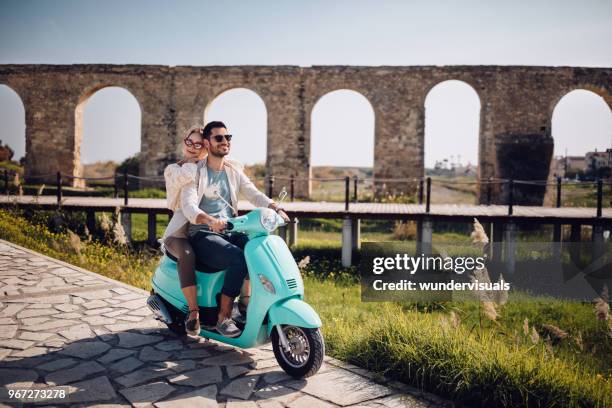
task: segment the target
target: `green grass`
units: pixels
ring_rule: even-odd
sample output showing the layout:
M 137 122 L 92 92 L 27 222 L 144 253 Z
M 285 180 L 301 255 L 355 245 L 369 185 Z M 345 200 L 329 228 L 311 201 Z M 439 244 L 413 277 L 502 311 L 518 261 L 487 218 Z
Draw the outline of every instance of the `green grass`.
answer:
M 0 238 L 39 252 L 57 259 L 73 264 L 134 286 L 146 289 L 150 288 L 150 281 L 156 264 L 158 260 L 158 253 L 145 249 L 137 250 L 117 245 L 107 245 L 100 242 L 87 241 L 65 233 L 52 232 L 39 220 L 30 221 L 9 211 L 2 209 L 0 213 Z
M 607 324 L 596 320 L 591 304 L 553 300 L 511 301 L 499 309 L 499 316 L 495 322 L 485 318 L 478 302 L 429 303 L 415 304 L 361 302 L 356 266 L 345 270 L 339 266 L 338 246 L 329 244 L 314 233 L 311 237 L 318 247 L 304 245 L 307 236 L 293 252 L 297 260 L 310 255 L 311 263 L 303 269 L 307 300 L 321 316 L 328 354 L 468 405 L 497 407 L 544 406 L 604 407 L 612 405 L 611 341 Z M 151 276 L 159 255 L 144 249 L 138 250 L 72 238 L 67 233 L 53 233 L 45 226 L 52 214 L 29 215 L 27 219 L 19 213 L 0 209 L 0 238 L 142 288 L 149 289 Z M 545 324 L 552 324 L 566 331 L 569 337 L 547 346 L 543 340 L 546 335 Z M 526 317 L 542 339 L 535 344 L 523 332 L 522 326 Z M 67 226 L 77 231 L 82 219 L 67 219 Z M 135 218 L 132 224 L 146 226 L 146 219 Z M 459 317 L 458 324 L 453 324 L 449 318 L 451 311 Z
M 132 239 L 136 241 L 146 241 L 148 236 L 148 214 L 133 213 L 131 217 L 132 223 Z M 168 215 L 157 214 L 156 219 L 156 236 L 161 238 L 169 221 Z
M 166 199 L 166 193 L 164 189 L 156 188 L 144 188 L 139 190 L 130 191 L 128 194 L 129 198 L 161 198 Z
M 597 324 L 590 305 L 552 303 L 544 304 L 517 302 L 503 308 L 498 322 L 489 321 L 480 316 L 477 303 L 445 304 L 431 312 L 424 312 L 417 307 L 395 303 L 361 303 L 359 286 L 342 279 L 342 284 L 336 284 L 313 277 L 306 277 L 306 299 L 321 315 L 327 348 L 333 356 L 469 405 L 498 407 L 539 406 L 609 406 L 612 387 L 610 372 L 610 347 L 604 324 Z M 548 323 L 558 325 L 591 340 L 593 344 L 583 345 L 589 351 L 580 359 L 572 344 L 553 346 L 553 352 L 548 352 L 543 341 L 535 345 L 522 332 L 522 324 L 526 316 L 541 332 L 541 324 Z M 460 325 L 454 329 L 448 322 L 448 309 L 456 310 L 461 319 Z M 594 351 L 602 361 L 587 355 Z M 605 349 L 597 352 L 595 347 L 603 345 Z
M 570 184 L 566 184 L 562 185 L 561 203 L 562 207 L 596 207 L 597 202 L 596 186 L 594 182 L 590 185 Z M 607 208 L 612 207 L 612 185 L 607 185 L 603 184 L 603 192 L 602 207 Z M 555 194 L 555 201 L 556 199 L 556 192 Z

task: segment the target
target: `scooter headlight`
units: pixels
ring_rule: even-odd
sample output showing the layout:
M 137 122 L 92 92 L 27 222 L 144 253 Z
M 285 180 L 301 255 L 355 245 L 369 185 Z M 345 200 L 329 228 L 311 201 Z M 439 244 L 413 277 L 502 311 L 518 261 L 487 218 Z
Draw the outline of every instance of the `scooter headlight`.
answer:
M 261 213 L 261 216 L 260 220 L 262 225 L 267 231 L 272 232 L 277 226 L 277 216 L 276 212 L 271 209 L 263 209 Z
M 273 294 L 275 294 L 276 293 L 274 285 L 263 275 L 259 274 L 258 276 L 260 281 L 263 286 L 265 290 Z

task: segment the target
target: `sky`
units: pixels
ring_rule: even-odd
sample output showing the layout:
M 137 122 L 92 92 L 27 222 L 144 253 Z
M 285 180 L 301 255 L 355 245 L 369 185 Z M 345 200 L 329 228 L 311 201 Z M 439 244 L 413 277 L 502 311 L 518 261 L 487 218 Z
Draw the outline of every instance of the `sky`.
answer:
M 172 1 L 26 1 L 0 0 L 0 64 L 39 63 L 59 64 L 88 63 L 187 65 L 528 65 L 612 67 L 612 4 L 609 0 L 453 1 L 357 1 Z M 311 163 L 315 165 L 372 166 L 374 115 L 371 106 L 365 97 L 345 89 L 321 97 L 312 114 Z M 480 101 L 470 87 L 456 80 L 434 86 L 426 100 L 425 161 L 430 168 L 439 159 L 476 163 Z M 140 110 L 134 97 L 123 89 L 106 88 L 93 95 L 85 106 L 82 156 L 84 163 L 105 160 L 119 161 L 139 151 Z M 612 147 L 612 112 L 599 96 L 585 91 L 575 91 L 563 98 L 555 110 L 552 127 L 556 154 L 578 154 Z M 234 156 L 247 163 L 265 161 L 266 109 L 260 98 L 249 90 L 233 90 L 218 97 L 206 113 L 206 119 L 224 119 L 235 136 Z M 16 158 L 24 155 L 24 109 L 14 91 L 0 85 L 0 138 L 16 150 Z

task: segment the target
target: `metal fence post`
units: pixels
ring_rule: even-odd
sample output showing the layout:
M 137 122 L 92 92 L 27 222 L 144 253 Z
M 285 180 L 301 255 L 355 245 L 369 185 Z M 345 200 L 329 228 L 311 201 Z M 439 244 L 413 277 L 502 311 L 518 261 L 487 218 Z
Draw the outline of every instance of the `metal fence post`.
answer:
M 356 174 L 353 179 L 354 187 L 354 191 L 353 202 L 356 203 L 358 202 L 358 182 L 359 178 Z
M 426 213 L 428 213 L 430 212 L 431 192 L 431 177 L 427 177 L 426 182 L 426 190 L 427 188 L 426 195 Z
M 423 204 L 424 188 L 424 180 L 421 178 L 419 181 L 419 185 L 418 200 L 419 204 Z
M 127 206 L 128 204 L 128 187 L 129 183 L 128 178 L 128 172 L 127 167 L 124 172 L 123 188 L 124 192 L 124 205 Z
M 57 200 L 57 204 L 59 205 L 61 204 L 62 196 L 62 176 L 60 171 L 59 170 L 56 174 L 56 188 Z
M 293 202 L 295 197 L 295 176 L 292 174 L 290 178 L 290 201 Z
M 345 211 L 348 211 L 349 209 L 349 205 L 350 187 L 350 180 L 349 176 L 345 176 Z
M 114 198 L 118 198 L 118 178 L 117 171 L 115 171 L 114 174 Z
M 598 178 L 597 181 L 597 215 L 595 215 L 599 218 L 602 217 L 602 211 L 603 191 L 603 182 L 601 178 Z
M 562 187 L 561 180 L 562 180 L 560 176 L 558 176 L 557 179 L 557 192 L 556 203 L 556 207 L 559 208 L 561 207 L 561 195 Z
M 156 246 L 157 243 L 156 234 L 157 225 L 156 214 L 154 211 L 149 211 L 147 217 L 147 241 L 150 246 Z
M 268 197 L 272 197 L 273 196 L 274 184 L 274 176 L 272 175 L 271 174 L 268 178 L 268 189 L 267 193 Z
M 508 215 L 512 215 L 513 214 L 514 194 L 514 180 L 510 178 L 509 182 L 508 203 Z

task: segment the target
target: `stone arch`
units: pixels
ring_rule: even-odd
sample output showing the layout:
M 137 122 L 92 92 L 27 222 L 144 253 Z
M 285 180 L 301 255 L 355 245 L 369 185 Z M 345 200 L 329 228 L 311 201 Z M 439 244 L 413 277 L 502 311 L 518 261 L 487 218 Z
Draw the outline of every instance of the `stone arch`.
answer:
M 9 129 L 9 131 L 14 131 L 21 134 L 20 140 L 6 139 L 1 140 L 2 144 L 10 146 L 14 152 L 13 161 L 18 161 L 21 157 L 25 157 L 28 150 L 28 142 L 26 132 L 26 116 L 25 105 L 21 97 L 17 91 L 7 84 L 0 83 L 0 89 L 4 89 L 3 93 L 7 95 L 17 106 L 15 113 L 17 113 L 17 117 L 21 117 L 21 123 L 16 123 L 16 121 L 11 121 L 13 122 L 14 129 Z M 0 137 L 4 137 L 4 133 L 6 130 L 6 122 L 2 121 L 3 124 L 1 130 Z
M 598 97 L 601 99 L 602 107 L 606 106 L 609 114 L 610 124 L 612 124 L 612 95 L 604 89 L 596 86 L 582 85 L 565 90 L 553 99 L 551 109 L 549 115 L 549 126 L 554 146 L 558 148 L 559 136 L 555 130 L 553 120 L 558 111 L 558 109 L 563 102 L 566 99 L 576 95 L 578 92 L 587 94 L 594 99 Z M 550 166 L 549 178 L 562 174 L 557 167 L 555 157 L 561 154 L 559 151 L 554 151 Z M 612 133 L 609 138 L 608 143 L 612 143 Z M 573 152 L 569 151 L 568 153 L 571 157 Z M 604 148 L 610 148 L 612 146 L 608 145 Z M 589 141 L 583 140 L 584 144 Z
M 595 85 L 588 83 L 582 83 L 574 86 L 564 87 L 555 93 L 549 104 L 548 109 L 549 125 L 548 129 L 551 129 L 552 117 L 555 109 L 563 98 L 570 93 L 577 90 L 589 91 L 602 98 L 612 111 L 612 91 L 602 86 Z
M 310 112 L 309 120 L 310 138 L 310 154 L 308 158 L 310 178 L 312 175 L 312 166 L 325 165 L 347 167 L 369 167 L 373 169 L 375 156 L 374 152 L 376 135 L 375 129 L 376 123 L 376 113 L 374 107 L 365 93 L 351 88 L 340 88 L 331 90 L 320 95 L 315 101 Z M 352 107 L 361 111 L 357 114 L 341 107 L 339 118 L 325 118 L 332 112 L 328 111 L 334 106 L 325 108 L 327 104 L 342 103 L 343 100 L 349 100 L 356 105 Z M 316 149 L 322 145 L 321 137 L 326 137 L 328 141 L 326 145 L 328 150 L 335 152 L 334 156 L 339 158 L 340 162 L 317 162 L 318 156 L 324 153 Z M 358 128 L 351 129 L 352 116 L 358 118 L 355 122 L 368 126 L 362 133 Z M 354 149 L 355 143 L 367 145 Z M 354 139 L 360 134 L 364 135 L 363 139 Z M 324 123 L 316 123 L 317 119 L 322 119 Z M 323 130 L 322 125 L 326 125 L 327 129 Z M 342 154 L 343 151 L 352 155 Z
M 432 89 L 440 85 L 450 81 L 456 81 L 466 85 L 470 87 L 478 97 L 482 107 L 483 96 L 481 93 L 483 89 L 482 85 L 479 85 L 474 79 L 470 77 L 466 77 L 460 74 L 452 75 L 436 81 L 431 82 L 426 85 L 424 89 L 423 96 L 423 105 L 425 102 L 425 100 Z
M 423 108 L 422 148 L 423 177 L 427 167 L 434 167 L 439 160 L 443 167 L 438 170 L 441 175 L 451 175 L 455 164 L 460 161 L 460 155 L 452 151 L 455 149 L 460 151 L 467 144 L 471 152 L 476 154 L 467 160 L 471 166 L 469 174 L 475 175 L 477 179 L 480 177 L 482 160 L 481 153 L 481 147 L 483 143 L 483 109 L 482 97 L 474 84 L 461 78 L 450 78 L 430 84 L 426 87 L 422 104 Z M 449 85 L 451 93 L 461 92 L 461 102 L 469 102 L 469 106 L 475 103 L 474 110 L 470 109 L 466 114 L 470 115 L 466 122 L 460 122 L 465 132 L 458 139 L 451 134 L 441 134 L 440 123 L 440 118 L 436 121 L 432 121 L 431 111 L 435 110 L 431 106 L 427 109 L 433 98 L 435 103 L 438 92 L 448 92 Z M 443 154 L 435 157 L 435 163 L 431 159 L 435 144 L 445 146 Z M 452 101 L 453 105 L 444 107 L 454 111 L 443 113 L 445 119 L 452 118 L 455 112 L 455 108 L 459 105 L 458 101 Z M 475 190 L 475 201 L 478 203 L 480 192 L 477 184 Z M 457 175 L 464 174 L 468 167 L 464 167 L 461 173 L 453 173 Z M 464 121 L 462 117 L 456 117 L 455 120 Z M 449 194 L 455 194 L 450 189 Z M 441 103 L 448 103 L 444 99 Z M 463 107 L 459 109 L 467 109 Z
M 477 125 L 475 130 L 476 136 L 476 145 L 473 149 L 476 151 L 475 164 L 479 163 L 479 150 L 481 130 L 482 99 L 475 87 L 468 82 L 461 79 L 448 79 L 436 83 L 429 87 L 427 89 L 423 103 L 424 108 L 434 95 L 437 89 L 439 90 L 448 85 L 464 89 L 469 94 L 468 98 L 474 99 L 478 103 L 477 112 Z M 424 156 L 427 155 L 428 146 L 428 141 L 431 137 L 428 133 L 427 123 L 429 122 L 427 114 L 427 109 L 425 109 L 424 145 L 425 147 L 424 152 Z M 432 132 L 430 128 L 428 132 Z M 423 162 L 425 163 L 425 156 Z
M 75 109 L 74 123 L 75 127 L 74 132 L 74 175 L 79 177 L 83 175 L 83 167 L 81 157 L 81 147 L 83 140 L 83 116 L 85 107 L 92 96 L 103 89 L 114 88 L 119 88 L 128 93 L 136 103 L 139 109 L 140 144 L 139 151 L 142 150 L 142 123 L 143 111 L 141 102 L 138 99 L 133 91 L 128 87 L 121 84 L 109 83 L 107 84 L 99 84 L 89 87 L 82 92 L 79 97 Z
M 248 158 L 253 153 L 263 156 L 266 167 L 269 162 L 269 158 L 268 147 L 270 143 L 268 127 L 269 122 L 268 113 L 268 108 L 260 93 L 249 87 L 238 86 L 236 87 L 229 87 L 217 93 L 207 104 L 204 111 L 204 123 L 213 120 L 219 120 L 224 122 L 228 127 L 231 133 L 236 136 L 236 143 L 232 145 L 232 156 L 245 164 L 256 164 Z M 243 101 L 248 105 L 255 108 L 249 118 L 250 124 L 242 122 L 244 118 L 243 113 L 239 113 L 240 118 L 236 121 L 233 113 L 224 113 L 225 118 L 221 117 L 211 117 L 215 103 L 224 103 L 223 98 L 237 98 Z M 253 126 L 258 127 L 263 126 L 263 145 L 258 145 L 257 140 L 254 143 L 244 142 L 244 138 L 248 136 L 248 128 Z M 261 122 L 260 114 L 265 118 Z
M 313 152 L 312 145 L 314 145 L 313 135 L 315 130 L 312 124 L 315 116 L 320 108 L 322 102 L 324 103 L 326 98 L 341 96 L 345 95 L 351 98 L 356 98 L 359 104 L 367 108 L 368 114 L 371 114 L 372 119 L 371 134 L 372 135 L 370 152 L 371 159 L 370 163 L 373 167 L 374 159 L 374 152 L 375 134 L 374 130 L 375 126 L 375 114 L 374 107 L 366 96 L 361 92 L 351 89 L 344 88 L 342 89 L 337 89 L 326 93 L 319 97 L 314 104 L 310 114 L 311 130 L 311 138 L 310 136 L 311 149 L 310 162 L 312 166 L 312 160 Z

